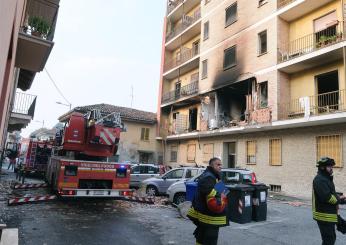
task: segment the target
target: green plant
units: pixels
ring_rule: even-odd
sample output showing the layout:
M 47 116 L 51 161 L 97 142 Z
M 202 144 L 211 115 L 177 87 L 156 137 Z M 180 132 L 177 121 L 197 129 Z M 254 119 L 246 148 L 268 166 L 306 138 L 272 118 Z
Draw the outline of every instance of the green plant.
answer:
M 320 35 L 319 42 L 323 43 L 327 41 L 328 39 L 328 37 L 324 35 L 322 35 L 321 37 Z
M 36 16 L 32 16 L 34 17 L 29 17 L 28 24 L 31 29 L 32 32 L 37 32 L 42 36 L 40 37 L 46 38 L 48 35 L 50 31 L 50 26 L 48 22 L 44 19 L 42 17 Z

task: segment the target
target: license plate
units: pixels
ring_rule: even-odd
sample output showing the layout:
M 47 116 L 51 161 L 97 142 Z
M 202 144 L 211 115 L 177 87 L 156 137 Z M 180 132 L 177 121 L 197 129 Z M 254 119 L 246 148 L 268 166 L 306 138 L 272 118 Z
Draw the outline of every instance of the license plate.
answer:
M 96 190 L 92 193 L 94 193 L 94 195 L 104 195 L 104 191 L 102 190 Z

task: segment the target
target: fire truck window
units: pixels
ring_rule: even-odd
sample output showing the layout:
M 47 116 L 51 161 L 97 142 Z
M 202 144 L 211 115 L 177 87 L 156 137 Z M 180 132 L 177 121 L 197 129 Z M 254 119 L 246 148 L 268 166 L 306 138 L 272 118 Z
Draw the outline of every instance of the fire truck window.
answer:
M 65 166 L 65 176 L 77 176 L 78 167 L 76 166 Z
M 126 174 L 127 170 L 126 168 L 120 168 L 116 169 L 116 177 L 119 178 L 126 178 Z

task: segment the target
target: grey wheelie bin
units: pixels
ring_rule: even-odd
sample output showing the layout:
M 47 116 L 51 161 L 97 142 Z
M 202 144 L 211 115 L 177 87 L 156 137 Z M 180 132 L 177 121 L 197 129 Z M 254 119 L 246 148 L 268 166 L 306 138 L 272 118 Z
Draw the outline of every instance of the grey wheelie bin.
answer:
M 254 188 L 253 195 L 253 200 L 252 219 L 255 221 L 265 221 L 267 218 L 267 201 L 268 191 L 269 187 L 264 184 L 260 183 L 256 184 L 254 184 L 250 185 Z
M 252 198 L 253 192 L 255 188 L 248 185 L 242 184 L 239 184 L 235 185 L 229 185 L 225 186 L 230 190 L 228 197 L 229 198 L 228 211 L 227 210 L 229 220 L 236 223 L 243 224 L 251 222 L 252 218 Z

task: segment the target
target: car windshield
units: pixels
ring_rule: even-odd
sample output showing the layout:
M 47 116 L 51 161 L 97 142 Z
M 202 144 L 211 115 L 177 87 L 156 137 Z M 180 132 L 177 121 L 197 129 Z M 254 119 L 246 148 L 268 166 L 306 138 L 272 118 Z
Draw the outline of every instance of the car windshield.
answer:
M 179 179 L 183 177 L 184 169 L 175 169 L 177 170 L 172 170 L 163 176 L 162 178 L 171 179 Z

